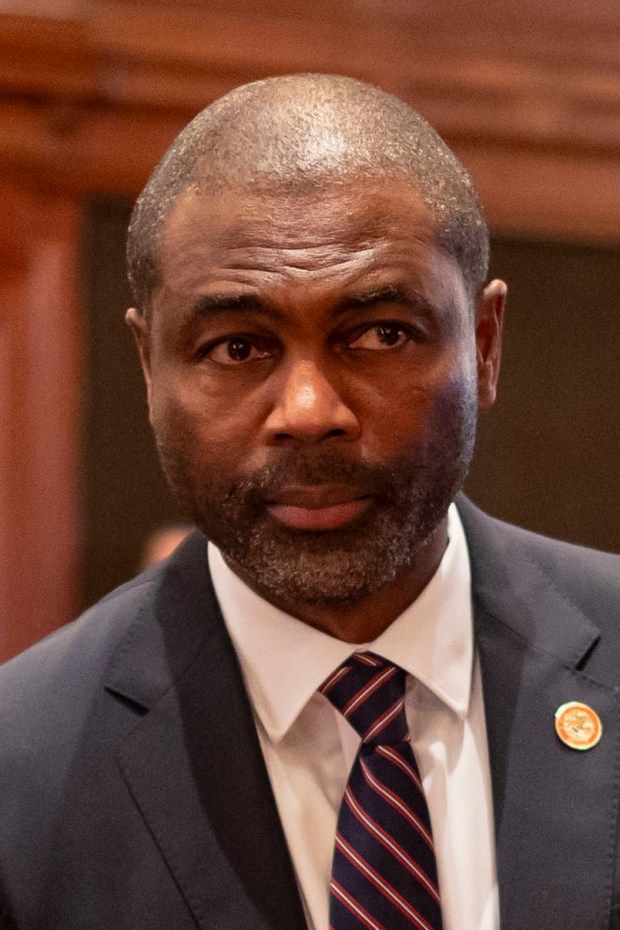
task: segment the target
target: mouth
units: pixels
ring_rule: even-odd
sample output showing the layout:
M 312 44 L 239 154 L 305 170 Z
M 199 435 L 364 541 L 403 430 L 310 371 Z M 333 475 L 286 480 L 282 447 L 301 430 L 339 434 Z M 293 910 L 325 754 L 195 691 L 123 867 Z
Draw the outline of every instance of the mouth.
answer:
M 333 485 L 287 486 L 277 495 L 277 499 L 268 502 L 267 509 L 277 521 L 292 529 L 314 531 L 321 531 L 337 529 L 351 522 L 368 509 L 371 503 L 371 497 L 357 489 L 347 486 Z

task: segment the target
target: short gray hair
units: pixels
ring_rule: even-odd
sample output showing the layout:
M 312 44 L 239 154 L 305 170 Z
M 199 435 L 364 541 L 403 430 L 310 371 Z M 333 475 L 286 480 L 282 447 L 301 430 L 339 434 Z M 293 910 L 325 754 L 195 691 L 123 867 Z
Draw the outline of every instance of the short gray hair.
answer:
M 154 171 L 134 207 L 128 233 L 128 276 L 137 308 L 147 314 L 158 279 L 157 251 L 167 220 L 179 195 L 195 184 L 206 190 L 265 188 L 307 191 L 354 177 L 407 179 L 414 187 L 435 218 L 437 242 L 458 262 L 472 299 L 488 275 L 488 229 L 470 175 L 431 126 L 405 102 L 373 86 L 341 75 L 301 74 L 266 79 L 241 86 L 204 109 L 179 134 Z

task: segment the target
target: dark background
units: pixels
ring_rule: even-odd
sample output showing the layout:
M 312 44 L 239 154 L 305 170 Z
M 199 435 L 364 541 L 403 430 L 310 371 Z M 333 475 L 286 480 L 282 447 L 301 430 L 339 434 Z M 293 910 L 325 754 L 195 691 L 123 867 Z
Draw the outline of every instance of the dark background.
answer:
M 546 534 L 612 551 L 620 551 L 620 515 L 617 466 L 620 443 L 620 381 L 618 353 L 620 342 L 620 249 L 576 243 L 570 244 L 495 237 L 492 241 L 492 274 L 509 282 L 509 297 L 499 398 L 495 408 L 481 417 L 478 446 L 467 489 L 474 501 L 494 515 Z M 86 392 L 84 409 L 82 601 L 86 606 L 137 571 L 146 537 L 155 527 L 180 519 L 159 470 L 147 418 L 144 386 L 132 339 L 122 319 L 130 299 L 125 279 L 124 244 L 131 203 L 124 198 L 92 196 L 86 204 L 84 230 L 84 280 L 87 326 Z

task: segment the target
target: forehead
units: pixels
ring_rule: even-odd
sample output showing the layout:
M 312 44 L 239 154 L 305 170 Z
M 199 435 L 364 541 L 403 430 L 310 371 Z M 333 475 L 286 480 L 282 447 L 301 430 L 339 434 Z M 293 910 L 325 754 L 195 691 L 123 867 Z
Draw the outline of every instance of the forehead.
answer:
M 446 278 L 460 277 L 460 271 L 436 242 L 436 224 L 430 210 L 409 181 L 366 178 L 336 182 L 303 192 L 284 189 L 253 190 L 244 188 L 214 192 L 189 189 L 178 198 L 164 231 L 158 255 L 161 290 L 188 295 L 221 286 L 292 288 L 302 280 L 305 286 L 336 290 L 360 284 L 386 283 L 384 278 L 410 278 L 421 290 L 436 291 Z
M 189 188 L 178 197 L 163 233 L 161 255 L 180 244 L 216 249 L 241 248 L 271 241 L 300 247 L 326 243 L 331 239 L 345 242 L 392 237 L 421 236 L 430 240 L 434 235 L 434 224 L 430 211 L 410 184 L 404 181 L 361 179 L 331 183 L 302 192 L 281 187 L 255 191 L 247 188 L 229 189 L 214 193 L 204 192 L 198 187 Z

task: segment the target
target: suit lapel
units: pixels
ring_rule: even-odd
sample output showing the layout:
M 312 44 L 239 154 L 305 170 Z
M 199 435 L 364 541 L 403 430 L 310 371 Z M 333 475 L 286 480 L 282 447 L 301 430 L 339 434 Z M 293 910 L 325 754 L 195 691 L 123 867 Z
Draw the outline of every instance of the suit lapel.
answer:
M 174 558 L 166 570 L 151 602 L 136 623 L 130 639 L 122 645 L 109 675 L 108 689 L 146 708 L 145 716 L 118 748 L 119 765 L 134 799 L 198 925 L 209 930 L 282 930 L 305 930 L 306 926 L 291 864 L 236 658 L 223 624 L 207 572 L 205 540 L 196 533 Z
M 531 558 L 516 532 L 512 540 L 497 525 L 462 503 L 458 506 L 464 519 L 472 561 L 476 638 L 481 662 L 493 787 L 497 860 L 502 930 L 520 930 L 524 927 L 544 927 L 548 930 L 575 930 L 608 925 L 617 816 L 618 696 L 615 689 L 588 676 L 584 665 L 597 642 L 599 631 L 584 614 L 555 591 L 553 581 Z M 554 713 L 560 705 L 574 699 L 594 707 L 603 721 L 603 738 L 597 747 L 581 752 L 566 747 L 555 734 Z

